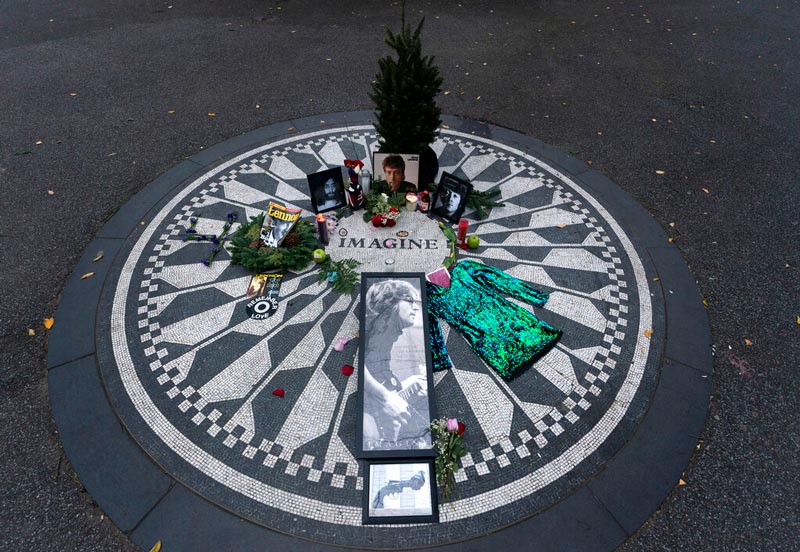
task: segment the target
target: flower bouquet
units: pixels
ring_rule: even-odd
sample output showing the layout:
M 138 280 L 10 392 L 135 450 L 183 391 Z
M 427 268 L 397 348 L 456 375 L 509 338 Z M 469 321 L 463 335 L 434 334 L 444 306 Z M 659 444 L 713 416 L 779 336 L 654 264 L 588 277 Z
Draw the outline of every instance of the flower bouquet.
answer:
M 461 437 L 465 431 L 465 425 L 455 418 L 446 419 L 441 417 L 431 423 L 431 431 L 434 438 L 434 444 L 438 454 L 435 463 L 435 469 L 437 477 L 437 482 L 443 489 L 443 498 L 447 498 L 455 486 L 455 472 L 459 469 L 458 460 L 468 452 L 461 442 Z
M 400 208 L 405 202 L 405 194 L 397 194 L 391 195 L 377 191 L 367 194 L 365 199 L 366 209 L 364 216 L 364 221 L 370 221 L 374 227 L 394 227 L 400 215 Z

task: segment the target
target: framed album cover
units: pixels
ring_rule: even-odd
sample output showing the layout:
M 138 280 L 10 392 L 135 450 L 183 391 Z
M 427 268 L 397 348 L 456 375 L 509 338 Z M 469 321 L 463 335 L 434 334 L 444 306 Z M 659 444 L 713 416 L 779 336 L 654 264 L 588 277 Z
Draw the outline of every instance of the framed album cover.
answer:
M 457 223 L 461 217 L 466 206 L 468 197 L 473 187 L 472 184 L 444 171 L 441 177 L 431 204 L 431 213 L 439 216 L 453 223 Z
M 341 167 L 337 167 L 308 175 L 307 174 L 312 205 L 314 212 L 318 214 L 343 208 L 347 206 L 346 199 L 343 171 Z
M 436 415 L 432 397 L 433 385 L 431 353 L 429 347 L 424 274 L 420 273 L 361 273 L 359 381 L 359 410 L 357 414 L 357 449 L 361 458 L 422 457 L 435 457 L 429 425 Z
M 369 461 L 365 470 L 365 482 L 363 494 L 363 524 L 433 523 L 438 522 L 438 509 L 434 467 L 432 460 L 409 459 L 403 460 Z
M 373 156 L 373 165 L 374 179 L 378 181 L 377 188 L 382 189 L 387 189 L 389 193 L 404 193 L 421 191 L 419 184 L 419 155 L 415 154 L 381 153 L 375 152 Z

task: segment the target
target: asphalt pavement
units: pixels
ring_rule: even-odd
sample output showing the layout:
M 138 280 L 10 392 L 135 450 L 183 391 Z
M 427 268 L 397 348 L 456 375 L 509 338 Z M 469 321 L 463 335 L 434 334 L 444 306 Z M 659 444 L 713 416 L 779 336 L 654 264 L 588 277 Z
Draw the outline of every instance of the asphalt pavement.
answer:
M 623 546 L 623 550 L 792 550 L 800 537 L 796 497 L 800 491 L 800 425 L 794 412 L 796 359 L 800 356 L 800 236 L 797 107 L 800 6 L 796 3 L 704 2 L 464 2 L 410 2 L 405 13 L 410 22 L 424 15 L 423 49 L 434 56 L 445 80 L 439 102 L 444 113 L 512 128 L 572 154 L 607 176 L 645 206 L 679 247 L 706 301 L 715 349 L 713 398 L 698 448 L 679 485 L 651 520 Z M 0 473 L 3 477 L 0 549 L 69 550 L 135 550 L 82 489 L 62 451 L 50 411 L 46 374 L 47 335 L 41 321 L 55 313 L 61 290 L 87 244 L 115 210 L 164 171 L 205 148 L 264 125 L 317 114 L 372 109 L 369 92 L 379 58 L 389 52 L 383 41 L 386 26 L 399 27 L 399 4 L 390 2 L 153 2 L 89 1 L 73 4 L 45 0 L 5 4 L 0 19 L 0 286 L 5 291 L 0 316 Z

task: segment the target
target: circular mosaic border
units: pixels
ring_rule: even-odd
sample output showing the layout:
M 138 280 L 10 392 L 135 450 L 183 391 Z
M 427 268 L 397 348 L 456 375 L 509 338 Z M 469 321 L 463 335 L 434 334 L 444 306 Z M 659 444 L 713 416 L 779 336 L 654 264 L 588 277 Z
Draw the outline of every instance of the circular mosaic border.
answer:
M 586 449 L 588 444 L 588 446 L 598 446 L 604 444 L 601 442 L 596 442 L 592 443 L 583 443 L 579 442 L 574 445 L 582 448 Z M 152 426 L 150 427 L 166 427 L 165 422 L 168 423 L 168 421 L 166 420 L 152 420 Z M 513 487 L 513 483 L 508 485 L 507 486 L 496 491 L 496 493 L 498 493 L 502 494 L 509 491 L 513 491 L 514 490 L 510 487 Z M 566 171 L 562 172 L 557 169 L 552 169 L 554 174 L 558 174 L 560 176 L 558 177 L 569 178 L 566 176 L 567 172 Z M 135 232 L 133 233 L 137 234 L 130 239 L 134 239 L 137 241 L 141 241 L 142 236 L 142 232 Z M 497 129 L 494 127 L 490 127 L 486 126 L 486 129 L 493 130 L 493 131 L 502 133 L 508 131 L 504 131 L 501 129 Z M 638 408 L 641 408 L 643 412 L 645 405 L 646 407 L 647 401 L 645 397 L 645 401 L 638 405 Z M 633 370 L 628 373 L 630 377 L 636 377 L 637 375 L 637 371 Z M 530 484 L 533 480 L 533 482 L 537 481 L 537 479 L 534 475 L 531 480 L 523 483 L 521 484 L 526 484 L 530 485 Z M 609 429 L 609 433 L 613 428 L 613 424 L 603 424 L 603 427 L 607 427 Z M 619 414 L 619 412 L 612 410 L 611 410 L 609 415 L 612 416 Z M 645 301 L 649 300 L 649 295 L 647 294 L 643 294 L 643 297 Z M 516 135 L 515 139 L 518 140 L 523 139 L 524 141 L 524 138 L 519 136 L 520 135 Z M 113 324 L 114 320 L 120 319 L 116 316 L 114 316 L 111 320 Z M 98 346 L 102 351 L 103 345 L 102 343 L 98 343 Z M 462 134 L 464 134 L 464 138 L 469 138 L 469 134 L 465 133 Z M 589 215 L 589 213 L 584 211 L 583 215 Z M 644 277 L 644 272 L 642 271 L 640 275 L 640 276 Z M 618 448 L 622 444 L 618 443 L 617 443 L 616 447 Z M 136 397 L 138 395 L 134 392 L 132 396 Z M 216 171 L 221 170 L 218 166 L 215 170 Z M 519 154 L 521 155 L 525 155 L 524 153 L 520 151 Z M 296 138 L 292 137 L 294 138 L 290 138 L 290 140 L 296 140 Z M 575 467 L 573 466 L 567 466 L 567 470 L 571 467 Z M 326 121 L 330 119 L 330 117 L 326 117 Z M 506 149 L 510 149 L 504 146 L 500 146 Z M 327 130 L 328 133 L 332 132 L 332 130 Z M 641 372 L 638 372 L 638 375 L 641 376 Z M 630 389 L 630 386 L 627 386 L 626 389 Z M 619 235 L 625 235 L 620 232 Z M 51 362 L 51 367 L 54 367 L 52 363 Z M 475 124 L 473 123 L 467 123 L 473 125 Z M 125 415 L 123 415 L 123 419 L 125 419 Z M 355 542 L 351 543 L 354 544 L 358 544 Z M 351 128 L 351 130 L 355 130 L 352 127 Z M 498 526 L 496 523 L 494 527 Z M 564 160 L 562 159 L 563 160 L 558 160 L 563 162 Z M 457 133 L 453 133 L 454 136 Z M 531 149 L 527 149 L 528 152 Z M 538 154 L 540 152 L 536 152 L 538 156 Z M 628 428 L 629 431 L 632 428 Z M 156 263 L 160 261 L 155 261 Z M 451 536 L 451 541 L 452 539 L 452 534 Z M 591 175 L 596 176 L 596 172 L 595 175 Z M 646 284 L 645 282 L 645 286 L 646 288 Z M 658 316 L 662 316 L 664 315 L 660 315 Z M 603 373 L 602 371 L 599 373 Z M 633 390 L 635 391 L 635 387 Z M 558 420 L 556 420 L 557 424 Z M 567 158 L 566 160 L 569 161 Z M 140 229 L 135 229 L 138 230 Z M 146 229 L 145 232 L 147 231 Z M 645 322 L 647 321 L 642 321 Z M 155 408 L 154 411 L 156 410 Z M 196 451 L 191 451 L 194 452 Z M 223 502 L 225 501 L 220 501 Z

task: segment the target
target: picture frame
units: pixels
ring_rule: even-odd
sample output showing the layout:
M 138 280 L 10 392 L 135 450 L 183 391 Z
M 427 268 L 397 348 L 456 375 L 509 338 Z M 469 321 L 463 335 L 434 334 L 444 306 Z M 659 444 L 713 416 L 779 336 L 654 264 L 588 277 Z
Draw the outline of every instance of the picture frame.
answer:
M 425 282 L 423 273 L 367 273 L 361 273 L 360 344 L 357 413 L 356 450 L 359 458 L 436 457 L 429 425 L 436 415 L 433 391 L 432 360 L 428 337 L 429 332 L 426 308 Z
M 337 210 L 347 206 L 343 171 L 341 166 L 329 169 L 308 175 L 307 176 L 312 207 L 316 214 Z
M 419 170 L 420 158 L 419 154 L 385 153 L 374 152 L 373 157 L 373 167 L 374 179 L 378 181 L 377 189 L 388 188 L 394 193 L 415 193 L 422 191 L 419 182 Z M 396 183 L 396 189 L 391 188 Z
M 431 213 L 447 220 L 452 223 L 457 223 L 461 217 L 466 207 L 469 194 L 473 188 L 472 184 L 449 173 L 443 172 L 431 203 Z
M 433 460 L 409 459 L 396 460 L 374 461 L 367 462 L 364 473 L 365 484 L 363 494 L 362 523 L 366 525 L 375 524 L 433 523 L 439 522 L 436 476 Z

